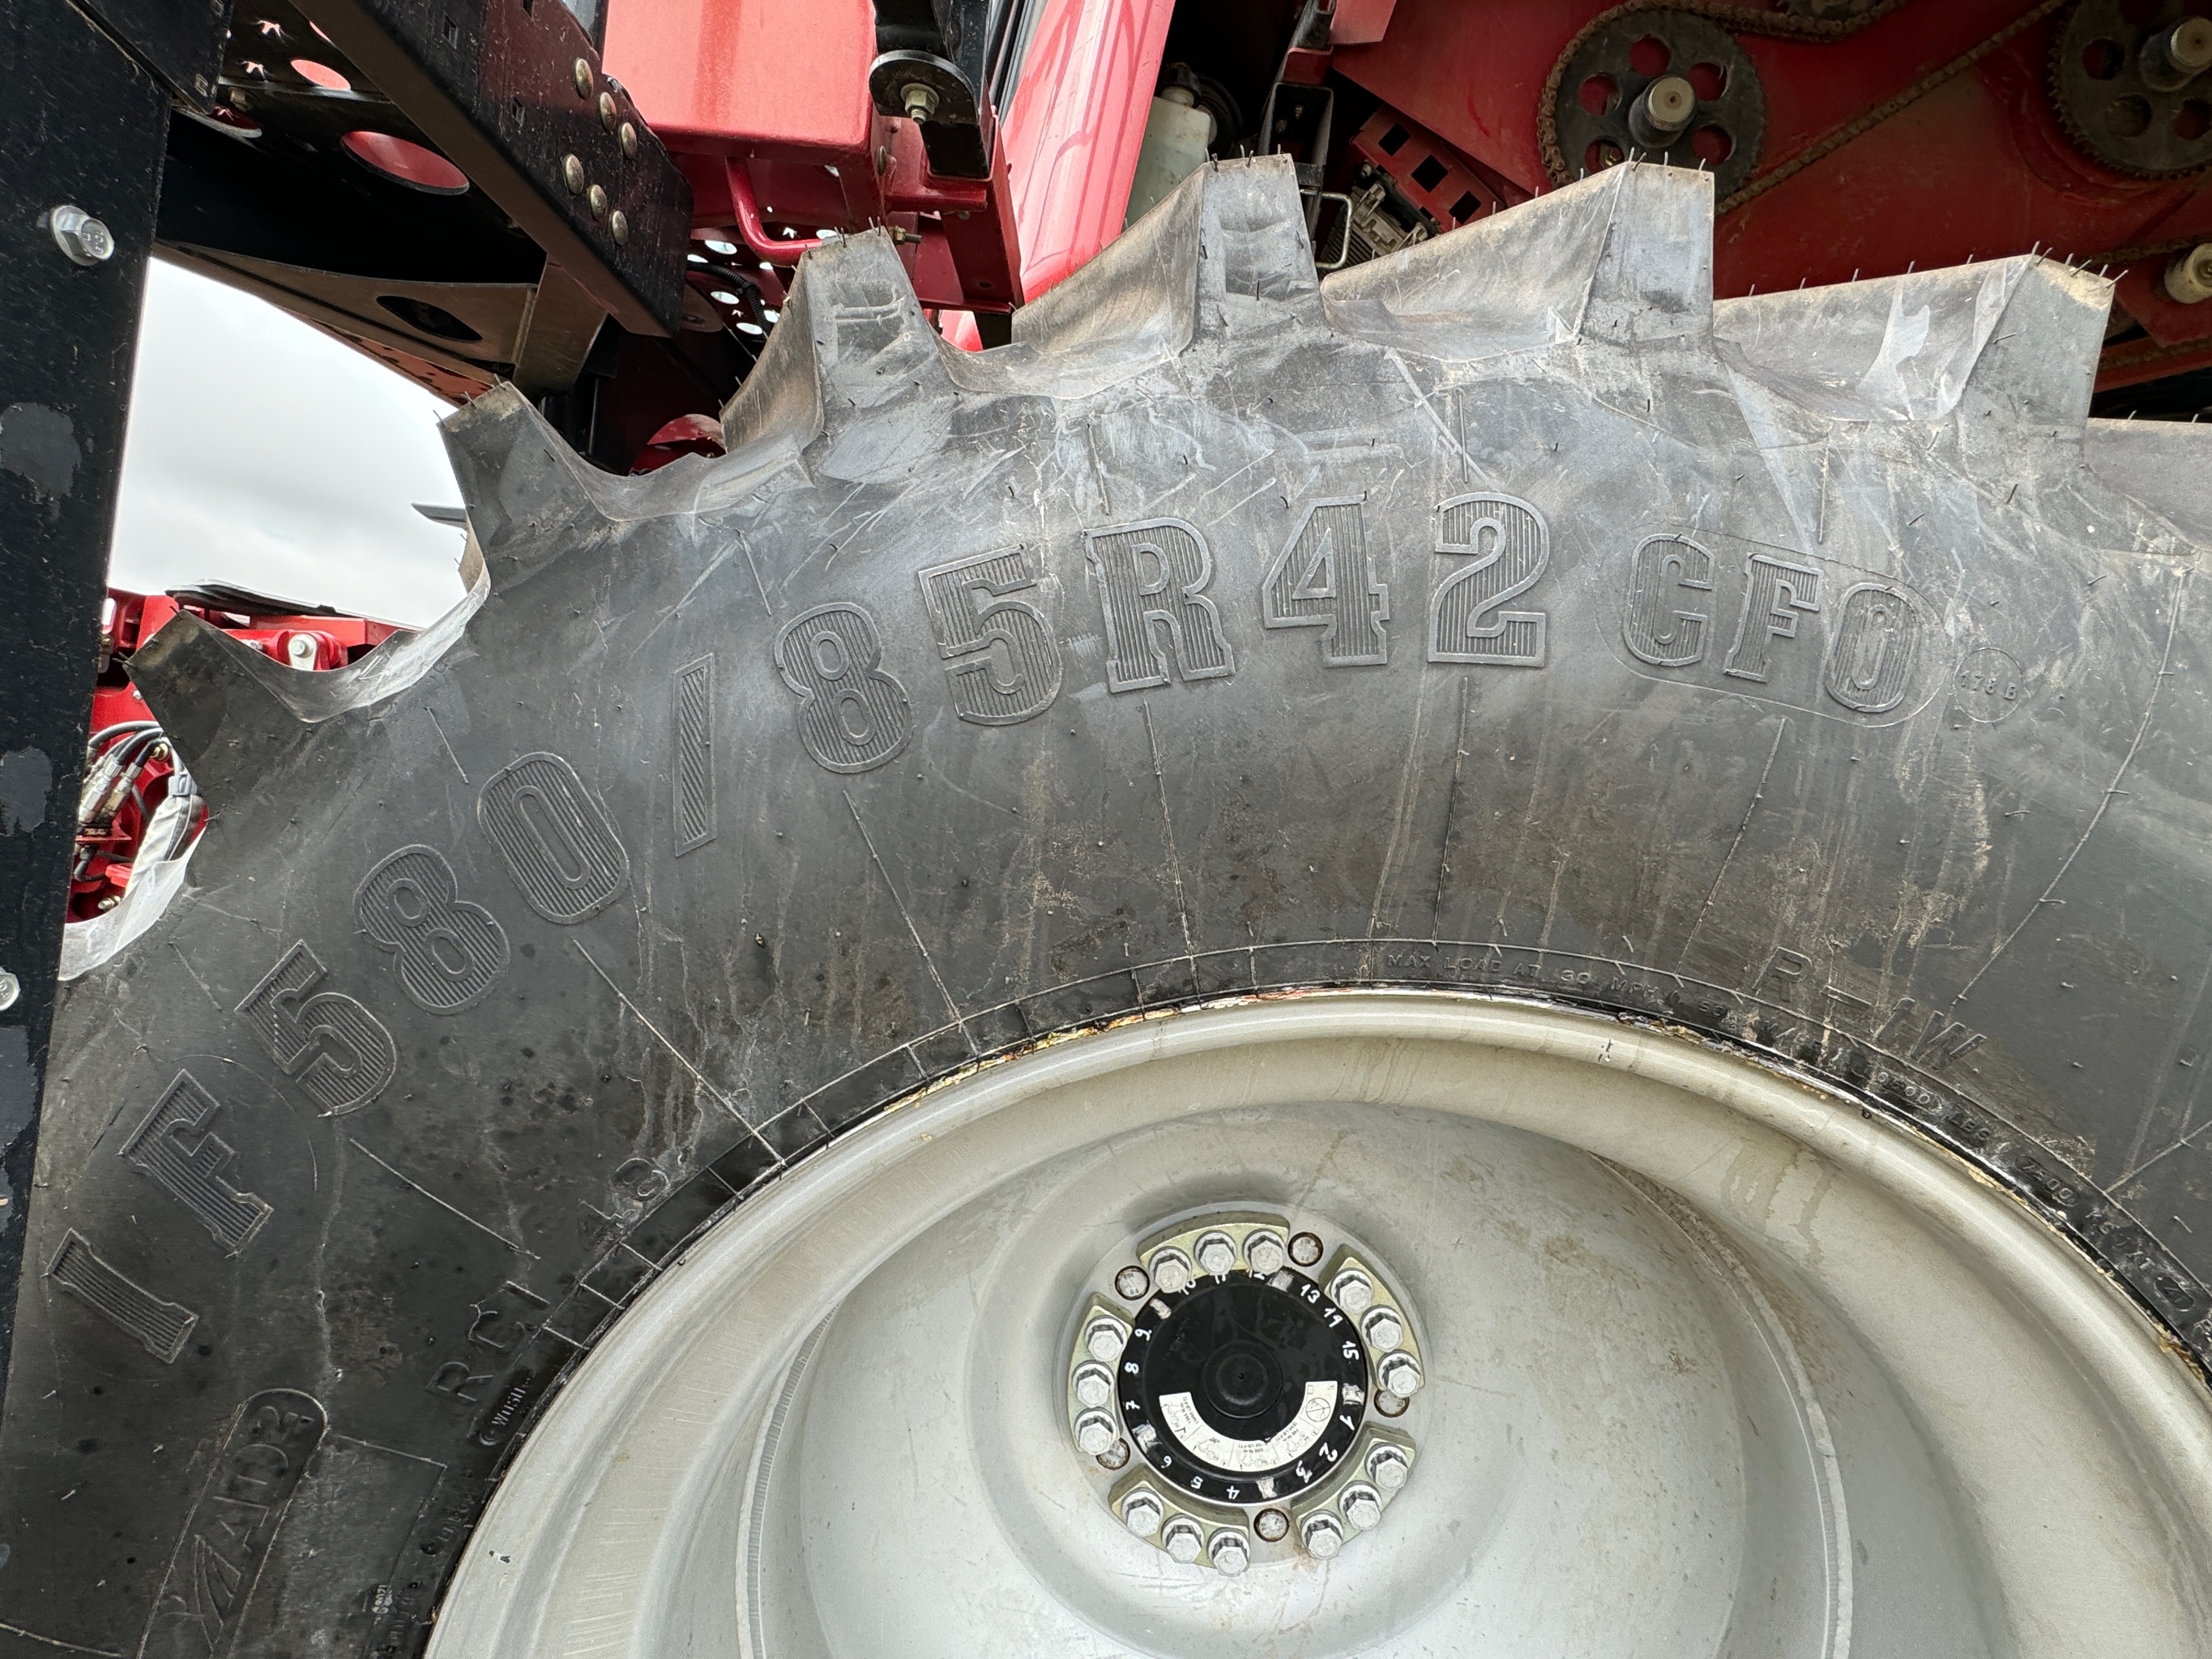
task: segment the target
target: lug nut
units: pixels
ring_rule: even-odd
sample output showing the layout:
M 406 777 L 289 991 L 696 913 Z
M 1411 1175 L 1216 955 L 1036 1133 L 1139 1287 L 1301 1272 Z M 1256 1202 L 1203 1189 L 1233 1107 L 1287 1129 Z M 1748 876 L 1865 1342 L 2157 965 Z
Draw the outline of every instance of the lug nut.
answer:
M 1195 1255 L 1200 1267 L 1205 1273 L 1217 1278 L 1225 1276 L 1235 1265 L 1237 1253 L 1233 1241 L 1226 1234 L 1211 1233 L 1200 1237 L 1195 1248 Z
M 1387 1351 L 1397 1348 L 1402 1340 L 1404 1334 L 1402 1322 L 1396 1310 L 1387 1307 L 1377 1307 L 1369 1313 L 1364 1322 L 1363 1328 L 1369 1342 L 1377 1350 Z
M 1402 1352 L 1390 1354 L 1384 1358 L 1378 1369 L 1378 1376 L 1387 1394 L 1402 1401 L 1410 1400 L 1423 1385 L 1424 1380 L 1419 1365 L 1412 1355 Z
M 1201 1550 L 1202 1534 L 1199 1523 L 1186 1516 L 1179 1516 L 1167 1524 L 1162 1537 L 1163 1547 L 1170 1558 L 1182 1564 L 1196 1563 Z
M 1322 1512 L 1311 1515 L 1304 1521 L 1301 1533 L 1301 1540 L 1307 1553 L 1317 1559 L 1327 1559 L 1334 1557 L 1341 1550 L 1345 1539 L 1344 1525 L 1332 1514 Z
M 1159 1529 L 1163 1517 L 1163 1508 L 1158 1499 L 1148 1492 L 1139 1491 L 1130 1497 L 1123 1504 L 1122 1516 L 1125 1524 L 1133 1534 L 1141 1538 L 1150 1538 Z
M 1252 1273 L 1266 1279 L 1282 1267 L 1286 1258 L 1284 1243 L 1279 1236 L 1272 1232 L 1255 1232 L 1248 1236 L 1245 1243 L 1246 1260 Z
M 1346 1311 L 1356 1316 L 1367 1310 L 1373 1303 L 1373 1285 L 1366 1275 L 1357 1269 L 1348 1269 L 1338 1276 L 1330 1287 L 1331 1297 Z
M 52 209 L 46 216 L 48 228 L 57 246 L 72 262 L 87 268 L 104 262 L 112 257 L 115 249 L 114 239 L 107 225 L 76 206 L 63 204 Z
M 1360 1532 L 1369 1530 L 1379 1524 L 1382 1517 L 1382 1510 L 1378 1492 L 1364 1486 L 1353 1486 L 1346 1490 L 1340 1500 L 1340 1506 L 1346 1519 Z
M 1118 1470 L 1126 1466 L 1131 1456 L 1130 1447 L 1126 1440 L 1118 1438 L 1106 1450 L 1097 1455 L 1097 1461 L 1107 1470 Z
M 1277 1542 L 1287 1536 L 1290 1529 L 1290 1519 L 1286 1512 L 1278 1508 L 1268 1508 L 1260 1511 L 1255 1519 L 1255 1530 L 1262 1541 Z
M 1656 149 L 1667 149 L 1690 124 L 1697 107 L 1696 90 L 1685 77 L 1669 75 L 1659 77 L 1644 88 L 1631 106 L 1628 125 L 1638 143 Z
M 1212 1566 L 1223 1574 L 1232 1577 L 1242 1573 L 1249 1564 L 1249 1548 L 1243 1534 L 1231 1530 L 1223 1530 L 1214 1534 L 1208 1546 L 1208 1557 Z
M 1092 1321 L 1085 1329 L 1085 1347 L 1093 1358 L 1110 1365 L 1119 1358 L 1127 1340 L 1124 1327 L 1114 1320 L 1102 1318 Z
M 2182 304 L 2197 304 L 2212 298 L 2212 241 L 2198 245 L 2172 262 L 2166 272 L 2161 284 L 2168 296 Z
M 1310 1267 L 1318 1263 L 1323 1252 L 1322 1242 L 1318 1236 L 1310 1231 L 1295 1234 L 1289 1242 L 1288 1251 L 1291 1261 L 1302 1267 Z
M 1112 1419 L 1103 1412 L 1089 1412 L 1079 1418 L 1075 1429 L 1076 1442 L 1084 1453 L 1096 1456 L 1107 1451 L 1118 1437 Z
M 1085 1407 L 1096 1408 L 1105 1406 L 1111 1395 L 1112 1387 L 1111 1374 L 1101 1364 L 1086 1364 L 1079 1369 L 1073 1379 L 1073 1390 L 1078 1401 Z
M 1409 1463 L 1403 1452 L 1395 1447 L 1385 1444 L 1376 1448 L 1367 1459 L 1367 1473 L 1376 1486 L 1385 1492 L 1395 1492 L 1403 1488 L 1409 1475 Z
M 1179 1293 L 1188 1287 L 1193 1277 L 1191 1263 L 1179 1250 L 1164 1249 L 1152 1257 L 1151 1266 L 1152 1280 L 1161 1291 L 1170 1295 Z

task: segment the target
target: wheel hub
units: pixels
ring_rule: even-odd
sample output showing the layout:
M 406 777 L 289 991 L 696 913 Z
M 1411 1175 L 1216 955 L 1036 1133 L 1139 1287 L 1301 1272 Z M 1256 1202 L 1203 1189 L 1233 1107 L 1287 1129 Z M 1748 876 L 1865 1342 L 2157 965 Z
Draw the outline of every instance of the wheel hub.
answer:
M 1073 1319 L 1067 1382 L 1069 1429 L 1109 1507 L 1131 1531 L 1177 1559 L 1238 1574 L 1254 1561 L 1304 1553 L 1325 1559 L 1379 1522 L 1410 1472 L 1416 1449 L 1411 1434 L 1372 1419 L 1403 1417 L 1425 1380 L 1408 1310 L 1364 1252 L 1323 1218 L 1297 1223 L 1279 1213 L 1237 1209 L 1204 1212 L 1169 1224 L 1108 1259 Z

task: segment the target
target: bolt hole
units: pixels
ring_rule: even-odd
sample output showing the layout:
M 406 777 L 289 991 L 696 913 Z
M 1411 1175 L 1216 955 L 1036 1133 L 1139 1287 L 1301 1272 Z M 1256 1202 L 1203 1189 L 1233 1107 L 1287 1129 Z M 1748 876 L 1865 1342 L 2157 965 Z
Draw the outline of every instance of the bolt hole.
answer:
M 1690 146 L 1693 153 L 1709 165 L 1716 166 L 1727 161 L 1734 149 L 1733 138 L 1723 130 L 1717 126 L 1707 126 L 1697 130 L 1691 137 Z
M 1379 146 L 1386 154 L 1394 155 L 1407 143 L 1410 136 L 1408 131 L 1401 125 L 1393 125 L 1379 141 Z
M 1726 89 L 1727 72 L 1723 65 L 1710 61 L 1692 64 L 1686 75 L 1699 100 L 1705 101 L 1718 99 Z
M 1665 73 L 1671 61 L 1671 52 L 1665 42 L 1654 36 L 1646 36 L 1634 42 L 1630 48 L 1630 67 L 1638 76 L 1656 77 Z
M 452 313 L 431 302 L 404 295 L 378 295 L 377 303 L 393 316 L 419 331 L 438 338 L 461 343 L 480 343 L 483 336 Z
M 2082 69 L 2092 79 L 2107 81 L 2118 76 L 2124 64 L 2125 54 L 2119 42 L 2108 39 L 2100 39 L 2090 42 L 2084 47 L 2081 57 Z
M 2202 100 L 2190 99 L 2182 104 L 2172 118 L 2172 130 L 2176 137 L 2185 141 L 2193 142 L 2204 137 L 2212 128 L 2212 105 Z
M 1472 218 L 1480 207 L 1480 200 L 1472 192 L 1463 192 L 1449 209 L 1449 216 L 1457 223 L 1462 223 Z
M 1430 155 L 1413 169 L 1411 178 L 1424 192 L 1433 191 L 1449 175 L 1449 167 L 1435 155 Z
M 351 90 L 351 83 L 346 76 L 336 69 L 313 59 L 299 58 L 290 60 L 290 67 L 303 78 L 318 86 L 330 90 L 344 92 Z
M 1577 100 L 1581 108 L 1589 115 L 1601 117 L 1609 114 L 1619 106 L 1620 94 L 1618 82 L 1610 76 L 1597 73 L 1586 78 L 1577 89 Z
M 2127 96 L 2113 100 L 2106 108 L 2105 119 L 2107 131 L 2115 137 L 2130 139 L 2142 135 L 2150 125 L 2151 112 L 2148 100 L 2139 96 Z

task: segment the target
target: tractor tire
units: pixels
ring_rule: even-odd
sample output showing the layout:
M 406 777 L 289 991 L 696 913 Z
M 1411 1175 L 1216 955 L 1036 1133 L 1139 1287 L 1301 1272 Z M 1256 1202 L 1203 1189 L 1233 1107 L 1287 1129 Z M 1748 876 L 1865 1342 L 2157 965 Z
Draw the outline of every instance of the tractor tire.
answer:
M 132 664 L 214 811 L 183 889 L 131 944 L 70 986 L 52 1038 L 0 1451 L 0 1656 L 1358 1654 L 2174 1655 L 2212 1642 L 2212 607 L 2191 585 L 2212 516 L 2212 433 L 2087 422 L 2108 285 L 2031 258 L 1714 305 L 1709 179 L 1630 165 L 1320 283 L 1291 166 L 1209 167 L 975 356 L 942 345 L 881 231 L 812 253 L 714 458 L 617 479 L 584 465 L 511 387 L 450 419 L 478 580 L 454 615 L 343 672 L 298 675 L 180 616 Z M 1196 1565 L 1155 1542 L 1061 1421 L 1068 1341 L 1085 1288 L 1158 1224 L 1252 1207 L 1329 1218 L 1393 1274 L 1429 1383 L 1398 1419 L 1420 1457 L 1376 1541 L 1307 1516 L 1279 1559 L 1234 1539 Z

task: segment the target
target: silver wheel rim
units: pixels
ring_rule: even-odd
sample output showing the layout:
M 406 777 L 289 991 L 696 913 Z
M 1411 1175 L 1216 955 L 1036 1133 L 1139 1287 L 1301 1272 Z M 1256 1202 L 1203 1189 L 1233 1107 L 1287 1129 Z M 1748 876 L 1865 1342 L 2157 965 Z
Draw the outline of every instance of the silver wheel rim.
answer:
M 929 1090 L 840 1141 L 711 1229 L 611 1329 L 525 1443 L 465 1552 L 431 1644 L 433 1655 L 682 1655 L 830 1659 L 870 1654 L 2164 1654 L 2201 1650 L 2212 1622 L 2212 1418 L 2203 1389 L 2140 1312 L 2068 1242 L 1948 1154 L 1845 1097 L 1708 1045 L 1544 1006 L 1448 994 L 1340 992 L 1194 1009 L 1053 1043 Z M 1250 1198 L 1311 1205 L 1383 1249 L 1425 1321 L 1419 1468 L 1379 1533 L 1335 1557 L 1214 1574 L 1131 1538 L 1085 1480 L 1063 1419 L 1070 1297 L 1111 1237 L 1177 1209 Z

